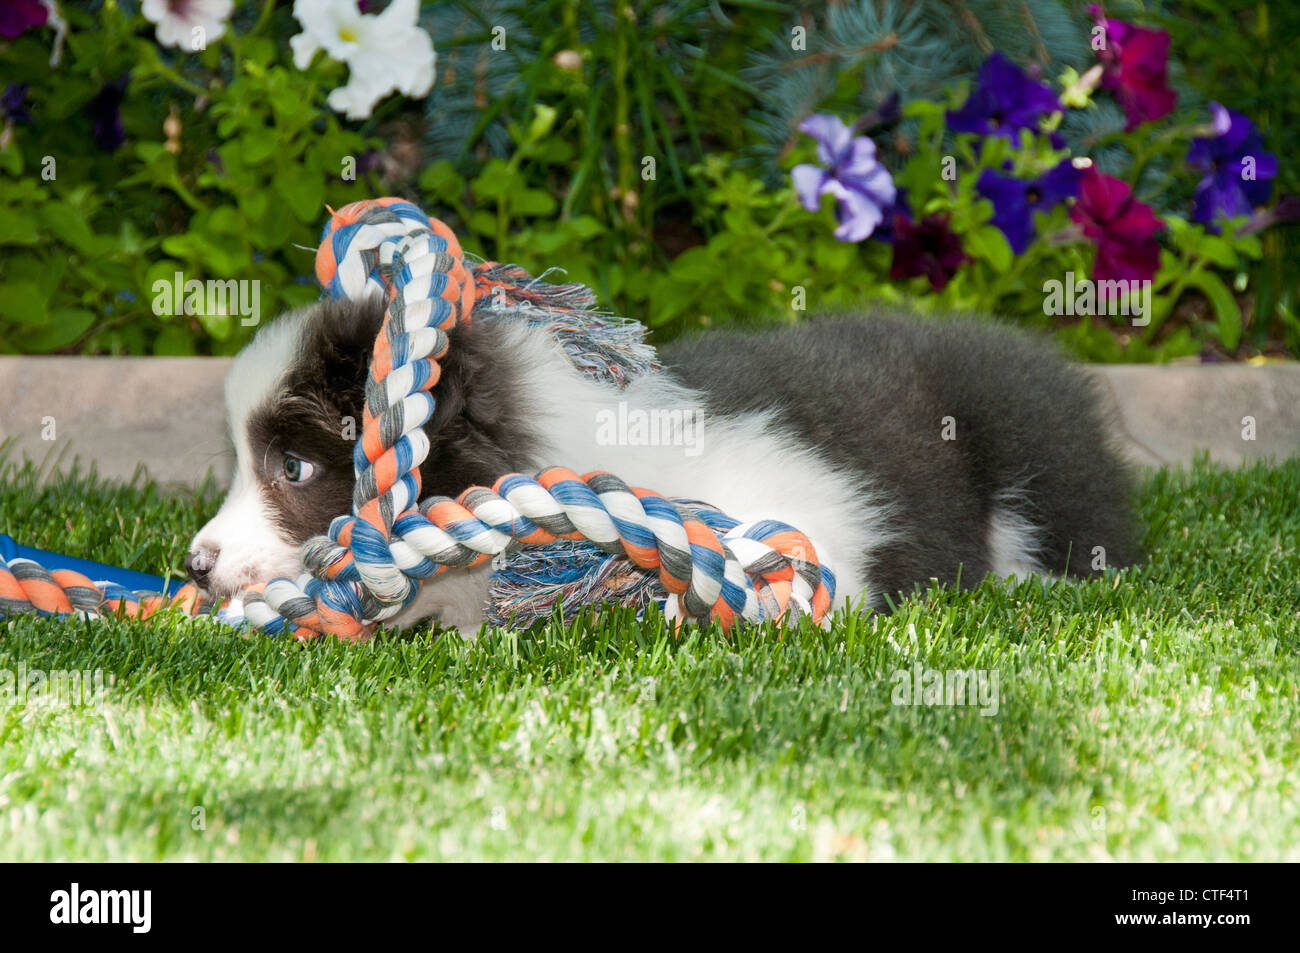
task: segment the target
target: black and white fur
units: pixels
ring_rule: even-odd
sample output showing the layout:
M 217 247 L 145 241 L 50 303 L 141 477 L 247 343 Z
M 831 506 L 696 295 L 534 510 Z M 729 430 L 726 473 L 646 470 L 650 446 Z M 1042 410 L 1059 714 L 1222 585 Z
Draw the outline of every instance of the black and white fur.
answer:
M 772 330 L 712 332 L 678 341 L 661 352 L 664 370 L 640 377 L 625 389 L 591 380 L 573 367 L 547 332 L 507 318 L 479 320 L 455 330 L 434 394 L 438 408 L 427 428 L 433 450 L 421 468 L 424 495 L 452 495 L 510 472 L 562 465 L 578 471 L 609 470 L 631 485 L 709 503 L 739 519 L 773 518 L 802 529 L 838 576 L 837 604 L 877 607 L 930 581 L 971 586 L 989 573 L 1001 576 L 1093 574 L 1096 547 L 1103 547 L 1106 567 L 1123 567 L 1135 557 L 1130 475 L 1111 446 L 1090 380 L 1043 344 L 991 323 L 878 314 L 827 316 Z M 196 580 L 215 596 L 226 596 L 250 582 L 299 573 L 298 546 L 349 509 L 353 482 L 349 418 L 359 430 L 368 358 L 384 312 L 381 301 L 327 302 L 284 316 L 268 327 L 238 356 L 226 383 L 226 400 L 237 462 L 233 485 L 219 513 L 197 535 L 187 564 Z M 697 454 L 664 445 L 604 445 L 597 435 L 599 414 L 620 404 L 647 410 L 693 409 L 704 412 Z M 483 621 L 489 569 L 485 566 L 428 583 L 398 624 L 431 618 L 473 634 Z

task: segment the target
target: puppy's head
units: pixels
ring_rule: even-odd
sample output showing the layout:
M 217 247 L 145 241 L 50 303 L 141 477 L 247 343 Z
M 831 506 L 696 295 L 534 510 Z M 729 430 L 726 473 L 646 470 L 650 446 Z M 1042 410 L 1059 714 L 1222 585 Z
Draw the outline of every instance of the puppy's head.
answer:
M 325 533 L 334 517 L 351 512 L 354 477 L 351 449 L 361 432 L 365 385 L 375 338 L 382 324 L 385 304 L 377 298 L 365 302 L 327 301 L 284 316 L 262 330 L 237 357 L 227 378 L 225 398 L 236 463 L 231 488 L 217 515 L 196 535 L 186 564 L 193 579 L 214 598 L 225 598 L 246 585 L 300 573 L 299 548 L 310 537 Z M 501 336 L 509 330 L 486 325 L 457 328 L 433 393 L 437 409 L 426 427 L 432 451 L 421 468 L 423 494 L 454 495 L 465 488 L 527 466 L 534 442 L 517 400 L 518 368 Z

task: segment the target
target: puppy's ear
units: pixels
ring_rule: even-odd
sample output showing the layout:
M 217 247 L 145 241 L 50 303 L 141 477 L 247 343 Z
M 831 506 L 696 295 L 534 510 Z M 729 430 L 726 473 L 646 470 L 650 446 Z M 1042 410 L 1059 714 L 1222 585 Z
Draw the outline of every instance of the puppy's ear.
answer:
M 318 354 L 323 363 L 321 379 L 357 393 L 363 392 L 376 338 L 381 328 L 385 312 L 385 305 L 381 297 L 373 297 L 364 301 L 336 300 L 324 301 L 318 306 L 321 310 L 315 326 L 320 336 Z

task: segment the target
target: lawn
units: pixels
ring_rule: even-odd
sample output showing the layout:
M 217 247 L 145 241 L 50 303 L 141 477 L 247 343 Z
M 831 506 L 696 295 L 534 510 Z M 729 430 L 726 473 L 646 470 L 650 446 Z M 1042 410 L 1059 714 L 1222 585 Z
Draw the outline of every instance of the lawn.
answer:
M 0 704 L 0 860 L 111 859 L 877 859 L 1300 860 L 1300 714 L 1300 461 L 1230 472 L 1207 465 L 1147 475 L 1141 495 L 1149 562 L 1103 583 L 986 585 L 972 592 L 931 591 L 905 600 L 894 615 L 840 618 L 826 631 L 809 628 L 673 637 L 618 612 L 532 633 L 488 632 L 476 644 L 425 633 L 352 647 L 233 635 L 204 620 L 64 622 L 25 616 L 0 627 L 0 670 L 101 670 L 113 680 L 102 701 L 85 707 Z M 32 468 L 2 464 L 0 528 L 25 543 L 149 571 L 179 566 L 190 534 L 215 507 L 215 491 L 163 496 L 140 480 L 128 487 L 77 476 L 41 484 Z M 997 714 L 971 706 L 893 704 L 897 674 L 917 665 L 943 673 L 975 669 L 998 679 Z

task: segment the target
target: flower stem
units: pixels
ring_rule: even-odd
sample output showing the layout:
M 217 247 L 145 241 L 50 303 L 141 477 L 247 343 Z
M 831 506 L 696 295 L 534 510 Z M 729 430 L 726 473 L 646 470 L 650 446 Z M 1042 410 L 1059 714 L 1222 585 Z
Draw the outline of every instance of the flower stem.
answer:
M 1186 268 L 1173 283 L 1167 293 L 1168 307 L 1158 318 L 1153 314 L 1151 322 L 1144 330 L 1142 337 L 1143 342 L 1148 344 L 1153 340 L 1154 336 L 1173 312 L 1183 291 L 1194 277 L 1203 270 L 1206 263 L 1205 259 L 1197 258 L 1190 263 L 1190 267 Z
M 1163 146 L 1183 135 L 1187 135 L 1194 131 L 1191 127 L 1174 126 L 1149 140 L 1145 146 L 1136 155 L 1131 166 L 1128 180 L 1135 188 L 1147 163 Z
M 631 25 L 631 13 L 629 7 L 621 6 L 618 11 L 615 33 L 615 64 L 614 87 L 616 95 L 614 131 L 618 165 L 617 172 L 617 204 L 614 215 L 625 230 L 627 226 L 625 198 L 630 187 L 632 163 L 630 139 L 630 100 L 627 87 L 628 59 L 628 32 Z

